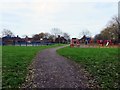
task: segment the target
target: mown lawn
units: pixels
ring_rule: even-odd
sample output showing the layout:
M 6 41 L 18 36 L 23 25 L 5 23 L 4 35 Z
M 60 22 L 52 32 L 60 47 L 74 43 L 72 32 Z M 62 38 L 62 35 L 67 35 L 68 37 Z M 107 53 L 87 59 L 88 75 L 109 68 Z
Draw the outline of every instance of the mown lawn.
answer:
M 101 88 L 120 88 L 120 65 L 119 52 L 118 48 L 75 48 L 65 47 L 67 48 L 59 49 L 57 52 L 61 55 L 66 57 L 79 63 L 91 73 L 95 78 L 98 82 Z
M 40 51 L 44 49 L 54 47 L 61 46 L 61 44 L 57 44 L 59 45 L 42 46 L 26 46 L 28 47 L 24 46 L 3 46 L 2 49 L 2 87 L 5 88 L 18 88 L 24 81 L 28 70 L 27 69 L 27 68 L 30 64 L 31 63 L 33 58 L 34 58 L 38 51 Z

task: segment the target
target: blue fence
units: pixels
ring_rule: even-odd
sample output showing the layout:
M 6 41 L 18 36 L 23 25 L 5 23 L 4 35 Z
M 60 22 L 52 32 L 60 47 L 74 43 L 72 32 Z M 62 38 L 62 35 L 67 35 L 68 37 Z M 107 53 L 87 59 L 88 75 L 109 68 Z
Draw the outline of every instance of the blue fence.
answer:
M 32 43 L 24 42 L 14 42 L 11 44 L 7 44 L 3 42 L 0 42 L 0 46 L 1 45 L 5 46 L 3 45 L 9 45 L 22 46 L 34 46 L 47 45 L 52 45 L 56 43 L 44 42 L 30 42 Z

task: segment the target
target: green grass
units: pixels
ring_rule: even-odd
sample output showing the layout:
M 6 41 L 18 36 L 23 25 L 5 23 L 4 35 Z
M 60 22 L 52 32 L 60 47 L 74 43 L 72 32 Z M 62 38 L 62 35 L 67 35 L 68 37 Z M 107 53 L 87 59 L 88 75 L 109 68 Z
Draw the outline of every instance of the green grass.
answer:
M 120 62 L 118 54 L 119 54 L 118 48 L 75 48 L 65 47 L 67 48 L 59 49 L 57 52 L 61 55 L 66 57 L 79 63 L 91 73 L 95 78 L 98 82 L 100 86 L 100 87 L 105 88 L 120 88 L 119 84 L 120 82 L 119 83 L 120 75 Z
M 2 79 L 3 79 L 2 83 L 2 87 L 5 88 L 17 88 L 24 82 L 26 75 L 28 71 L 27 68 L 30 64 L 37 53 L 37 52 L 47 48 L 58 47 L 56 46 L 60 46 L 63 44 L 58 44 L 58 45 L 42 46 L 26 46 L 28 47 L 24 46 L 3 46 L 2 49 Z

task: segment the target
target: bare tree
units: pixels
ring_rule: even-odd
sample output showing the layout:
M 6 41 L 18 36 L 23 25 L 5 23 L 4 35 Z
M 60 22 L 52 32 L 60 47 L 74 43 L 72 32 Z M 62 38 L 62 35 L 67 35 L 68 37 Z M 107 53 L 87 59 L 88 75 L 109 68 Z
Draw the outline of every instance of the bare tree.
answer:
M 70 35 L 67 33 L 63 33 L 63 37 L 67 40 L 71 39 L 70 38 Z
M 39 32 L 39 38 L 44 38 L 45 37 L 45 33 L 41 32 L 40 34 Z
M 34 40 L 39 40 L 44 38 L 48 38 L 50 34 L 49 33 L 45 33 L 41 32 L 42 33 L 36 34 L 32 36 Z
M 115 30 L 118 35 L 118 40 L 120 43 L 120 17 L 115 16 L 113 19 L 113 27 L 114 29 L 117 25 L 117 28 Z
M 62 35 L 62 31 L 58 28 L 53 28 L 51 31 L 52 34 L 55 35 L 56 38 L 58 35 Z
M 48 38 L 52 35 L 51 34 L 46 32 L 45 34 L 44 32 L 44 37 L 47 38 Z
M 7 29 L 3 29 L 2 33 L 2 37 L 7 36 L 8 36 L 8 35 L 12 37 L 13 36 L 14 36 L 13 32 Z
M 109 25 L 106 25 L 108 26 L 104 29 L 111 31 L 110 32 L 109 34 L 113 33 L 112 34 L 111 36 L 115 38 L 116 40 L 120 42 L 120 17 L 114 16 L 110 22 L 109 20 Z
M 50 35 L 48 39 L 52 42 L 55 42 L 55 38 L 57 38 L 53 35 Z
M 40 39 L 39 34 L 36 34 L 32 36 L 33 40 L 35 41 L 39 41 Z
M 84 36 L 91 36 L 91 34 L 89 30 L 85 29 L 81 31 L 79 35 L 80 38 Z

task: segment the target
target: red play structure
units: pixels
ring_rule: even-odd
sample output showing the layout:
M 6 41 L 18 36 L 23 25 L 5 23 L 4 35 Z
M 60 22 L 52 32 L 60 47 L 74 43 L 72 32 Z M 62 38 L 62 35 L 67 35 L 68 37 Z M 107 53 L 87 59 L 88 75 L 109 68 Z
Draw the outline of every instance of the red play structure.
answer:
M 78 39 L 76 38 L 72 38 L 70 45 L 70 47 L 79 47 L 80 45 L 80 43 Z
M 112 41 L 110 40 L 97 40 L 97 43 L 100 45 L 98 46 L 103 46 L 106 45 L 104 46 L 112 45 Z

